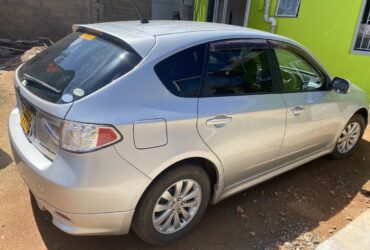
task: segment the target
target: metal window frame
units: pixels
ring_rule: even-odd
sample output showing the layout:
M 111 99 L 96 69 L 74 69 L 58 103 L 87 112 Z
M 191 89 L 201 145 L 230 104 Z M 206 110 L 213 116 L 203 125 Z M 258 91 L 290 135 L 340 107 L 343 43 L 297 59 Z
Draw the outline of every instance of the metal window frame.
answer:
M 358 19 L 356 28 L 355 33 L 353 37 L 352 45 L 350 51 L 350 53 L 355 54 L 361 55 L 365 55 L 369 56 L 370 55 L 370 51 L 366 51 L 356 50 L 355 47 L 359 30 L 360 30 L 360 25 L 361 25 L 365 10 L 366 6 L 368 0 L 363 0 L 362 7 L 361 7 Z
M 251 2 L 253 0 L 245 0 L 247 1 L 246 6 L 245 14 L 244 17 L 244 21 L 243 23 L 244 27 L 248 27 L 249 19 L 250 10 Z
M 278 2 L 276 6 L 275 13 L 275 17 L 279 17 L 292 18 L 297 18 L 298 16 L 301 3 L 301 0 L 296 0 L 299 1 L 297 9 L 295 15 L 288 15 L 278 14 L 278 10 L 281 2 L 283 0 L 278 0 Z
M 226 15 L 228 3 L 228 0 L 224 0 L 223 5 L 223 7 L 221 17 L 221 23 L 225 23 L 226 21 Z M 218 6 L 220 5 L 220 1 L 219 0 L 215 0 L 214 9 L 214 11 L 213 22 L 217 23 L 217 19 L 219 18 L 218 13 L 219 15 L 218 10 Z
M 250 9 L 251 3 L 252 0 L 246 0 L 246 5 L 244 13 L 243 27 L 248 27 Z M 217 22 L 218 16 L 218 12 L 219 0 L 215 0 L 214 4 L 213 13 L 213 18 L 212 22 L 218 23 Z M 224 0 L 223 7 L 222 15 L 222 19 L 221 23 L 226 23 L 227 11 L 228 4 L 228 0 Z

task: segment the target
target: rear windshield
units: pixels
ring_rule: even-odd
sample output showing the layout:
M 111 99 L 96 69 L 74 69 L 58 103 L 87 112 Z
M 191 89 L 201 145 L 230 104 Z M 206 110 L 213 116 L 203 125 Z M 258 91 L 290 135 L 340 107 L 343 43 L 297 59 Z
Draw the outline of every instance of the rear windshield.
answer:
M 141 58 L 132 48 L 122 41 L 105 35 L 95 35 L 87 33 L 75 32 L 62 39 L 33 58 L 23 65 L 19 71 L 19 78 L 25 84 L 28 89 L 36 95 L 48 101 L 55 103 L 65 103 L 74 101 L 90 94 L 106 85 L 128 72 L 140 62 Z

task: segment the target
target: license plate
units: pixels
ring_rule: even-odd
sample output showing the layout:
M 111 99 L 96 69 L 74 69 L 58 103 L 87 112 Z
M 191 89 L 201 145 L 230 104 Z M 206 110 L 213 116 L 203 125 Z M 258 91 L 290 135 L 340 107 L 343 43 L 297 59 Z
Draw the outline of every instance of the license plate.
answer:
M 30 109 L 24 105 L 22 107 L 20 122 L 20 124 L 25 134 L 29 134 L 31 126 L 32 118 L 33 115 Z

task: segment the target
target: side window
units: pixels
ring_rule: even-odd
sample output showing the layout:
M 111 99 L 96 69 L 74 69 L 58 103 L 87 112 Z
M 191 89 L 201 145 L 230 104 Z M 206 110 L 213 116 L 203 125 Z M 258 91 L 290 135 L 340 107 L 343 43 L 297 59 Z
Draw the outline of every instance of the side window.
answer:
M 256 94 L 264 94 L 273 92 L 271 72 L 270 71 L 268 56 L 268 51 L 265 49 L 255 49 L 240 45 L 227 47 L 213 46 L 211 43 L 209 53 L 208 62 L 206 82 L 202 96 L 208 97 L 219 96 L 241 95 Z
M 355 38 L 354 47 L 353 49 L 358 52 L 360 52 L 368 55 L 370 51 L 370 0 L 365 0 L 363 4 L 362 16 L 360 20 L 360 22 L 357 27 L 357 33 Z
M 282 79 L 283 83 L 283 88 L 284 92 L 296 92 L 315 91 L 326 90 L 325 77 L 321 73 L 316 70 L 307 62 L 300 56 L 290 51 L 283 49 L 275 49 L 276 54 L 280 69 Z
M 198 97 L 201 85 L 202 79 L 202 74 L 205 57 L 206 44 L 203 44 L 184 50 L 169 57 L 158 63 L 154 68 L 157 75 L 162 82 L 169 91 L 173 94 L 180 97 Z
M 301 0 L 279 0 L 277 4 L 275 15 L 275 16 L 280 17 L 298 17 L 298 14 Z

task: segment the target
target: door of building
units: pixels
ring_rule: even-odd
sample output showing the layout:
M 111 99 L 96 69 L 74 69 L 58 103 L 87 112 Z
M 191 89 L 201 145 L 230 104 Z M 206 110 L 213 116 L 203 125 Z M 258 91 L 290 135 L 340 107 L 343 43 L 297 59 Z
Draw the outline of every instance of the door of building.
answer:
M 214 5 L 213 22 L 229 24 L 243 26 L 247 26 L 248 22 L 249 10 L 250 4 L 250 0 L 215 0 Z
M 193 20 L 193 14 L 194 10 L 193 1 L 189 0 L 152 0 L 152 9 L 151 14 L 152 20 L 169 20 L 174 19 L 189 20 Z

